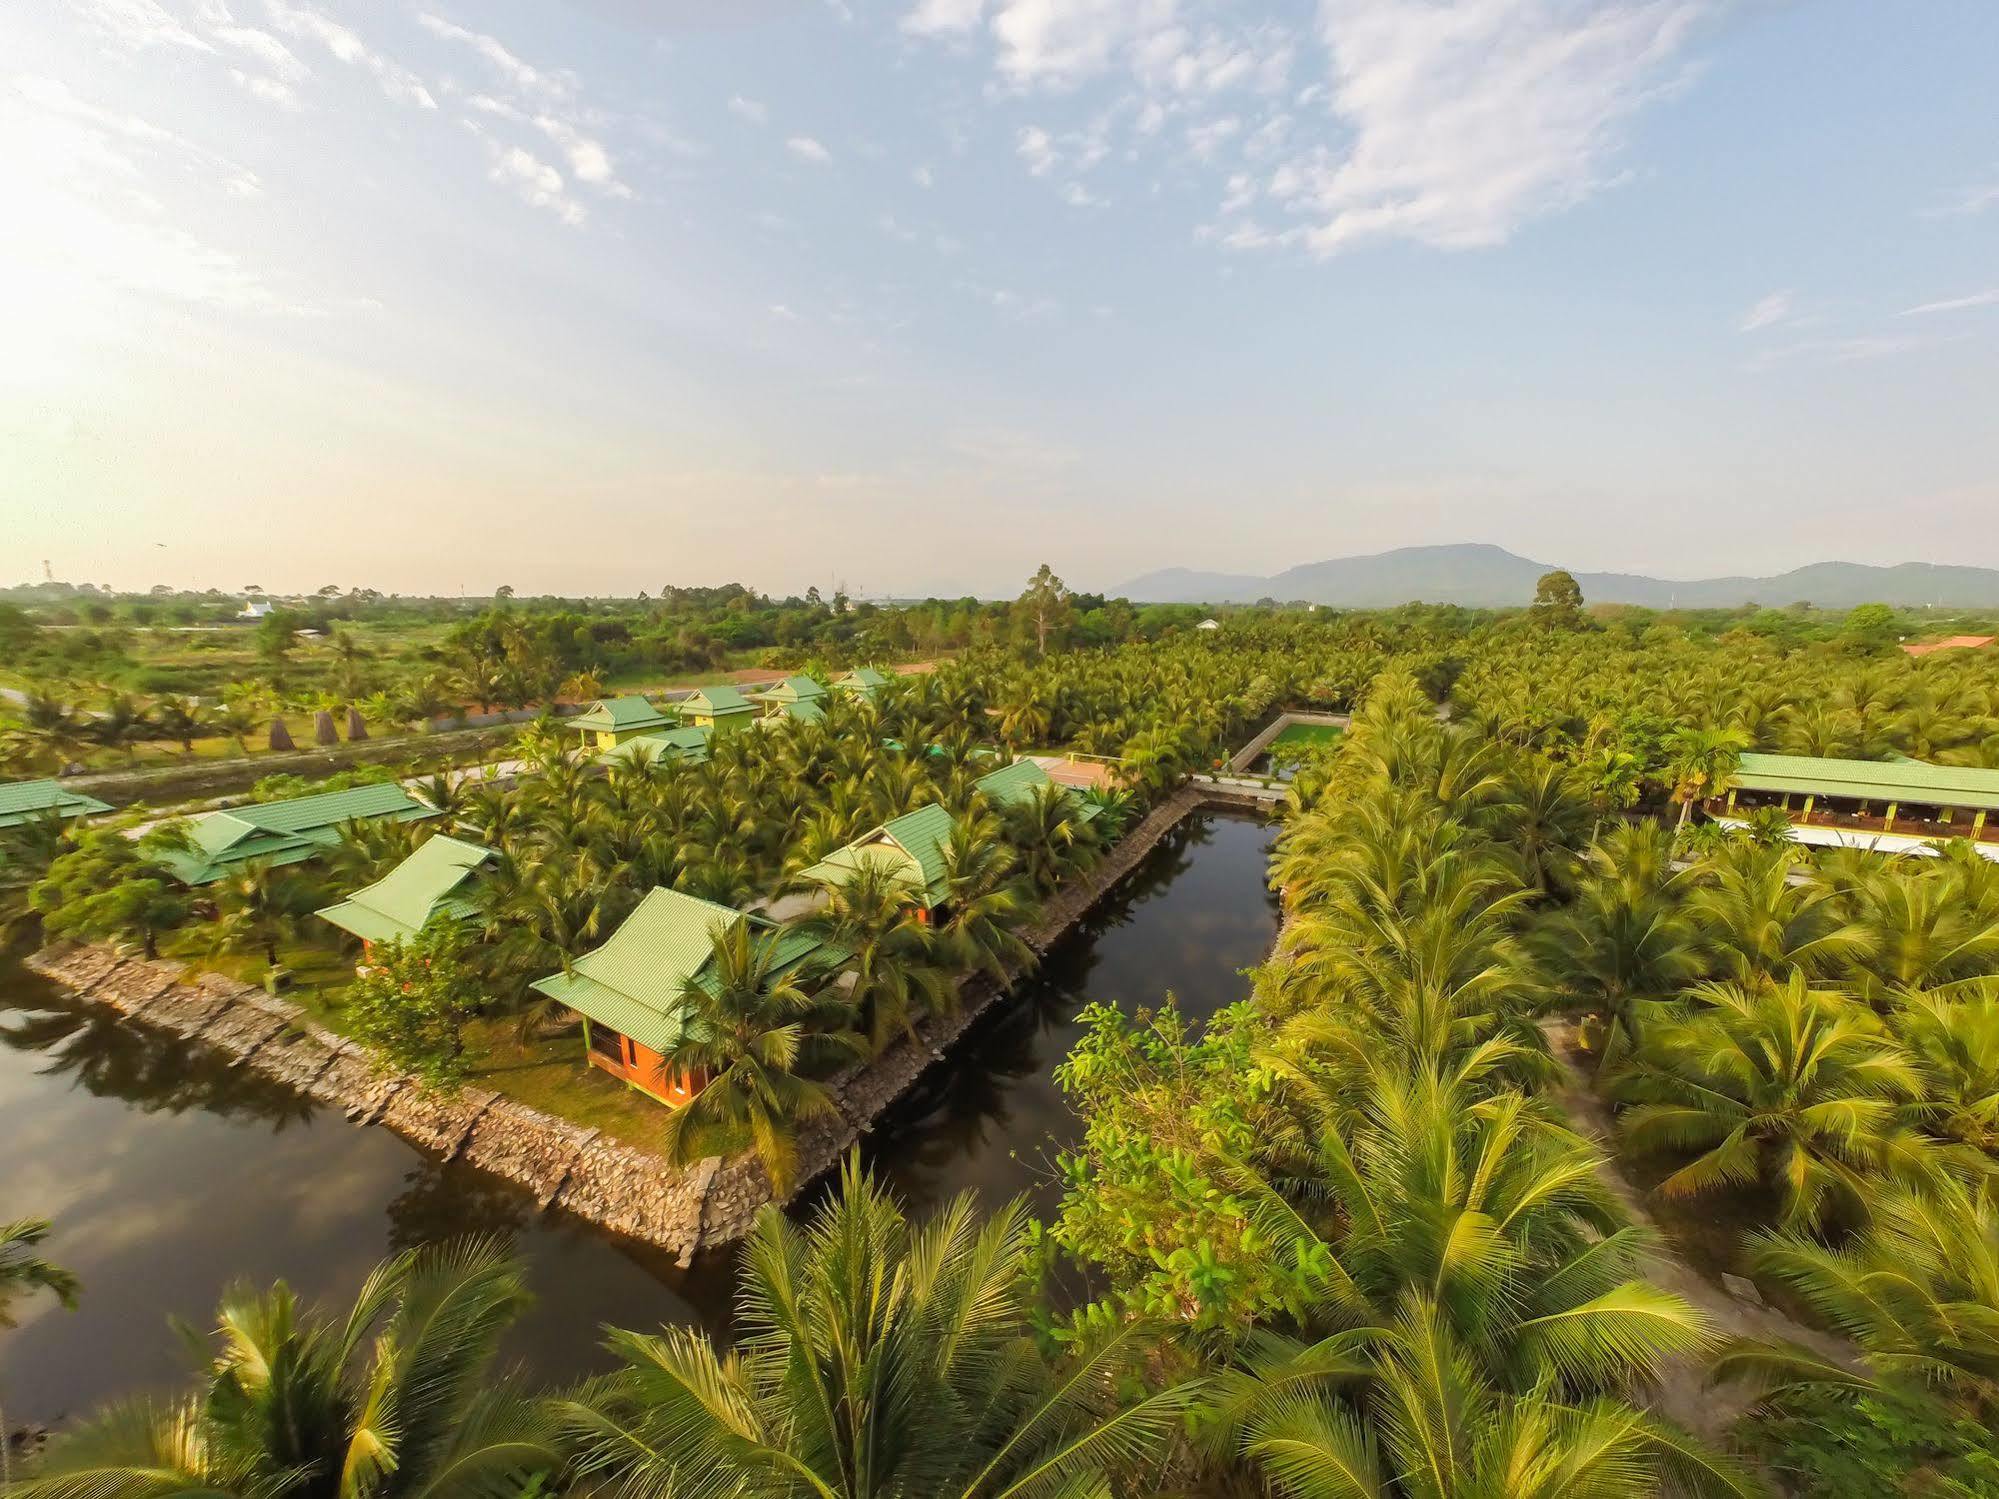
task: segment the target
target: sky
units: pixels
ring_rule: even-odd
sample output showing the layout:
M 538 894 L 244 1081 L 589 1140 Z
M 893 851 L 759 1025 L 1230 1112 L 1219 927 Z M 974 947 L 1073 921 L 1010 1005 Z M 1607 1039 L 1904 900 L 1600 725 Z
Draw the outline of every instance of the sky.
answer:
M 1169 564 L 1252 573 L 1403 545 L 1480 540 L 1561 566 L 1678 576 L 1771 572 L 1825 558 L 1999 564 L 1999 6 L 1988 0 L 1799 0 L 1288 0 L 38 0 L 0 7 L 0 583 L 54 577 L 120 586 L 604 594 L 737 580 L 777 592 L 1011 594 L 1041 561 L 1090 590 Z

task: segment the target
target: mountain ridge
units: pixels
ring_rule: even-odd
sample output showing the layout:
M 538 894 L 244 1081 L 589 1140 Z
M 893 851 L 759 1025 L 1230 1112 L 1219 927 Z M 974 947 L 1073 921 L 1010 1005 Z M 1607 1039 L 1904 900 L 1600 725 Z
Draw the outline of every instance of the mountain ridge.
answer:
M 1247 603 L 1263 598 L 1357 608 L 1379 608 L 1417 601 L 1471 607 L 1521 606 L 1531 601 L 1538 577 L 1562 564 L 1536 561 L 1484 542 L 1409 547 L 1301 564 L 1269 576 L 1214 572 L 1179 567 L 1154 570 L 1128 581 L 1116 593 L 1140 603 Z M 1735 575 L 1685 580 L 1571 569 L 1588 602 L 1638 605 L 1655 608 L 1728 608 L 1750 603 L 1778 607 L 1801 601 L 1828 608 L 1849 608 L 1861 603 L 1972 608 L 1999 605 L 1999 569 L 1909 562 L 1887 565 L 1825 560 L 1766 577 Z

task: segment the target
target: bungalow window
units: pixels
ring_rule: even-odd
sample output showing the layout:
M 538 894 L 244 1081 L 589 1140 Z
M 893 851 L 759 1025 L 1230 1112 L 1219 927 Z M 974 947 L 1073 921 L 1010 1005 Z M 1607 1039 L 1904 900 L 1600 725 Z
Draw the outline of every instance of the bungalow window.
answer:
M 590 1050 L 605 1058 L 620 1065 L 624 1064 L 624 1037 L 618 1032 L 600 1024 L 592 1024 L 588 1028 Z

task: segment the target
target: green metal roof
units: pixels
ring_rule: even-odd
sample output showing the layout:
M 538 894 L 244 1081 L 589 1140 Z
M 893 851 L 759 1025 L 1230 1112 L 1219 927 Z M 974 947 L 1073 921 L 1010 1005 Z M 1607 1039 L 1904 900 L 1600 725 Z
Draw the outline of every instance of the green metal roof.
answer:
M 754 707 L 735 686 L 726 684 L 699 690 L 678 702 L 675 708 L 684 715 L 723 716 L 754 712 Z
M 619 732 L 665 726 L 672 721 L 643 696 L 624 696 L 619 698 L 599 700 L 583 713 L 568 720 L 568 726 L 579 729 Z
M 821 721 L 826 713 L 821 701 L 816 699 L 805 699 L 794 701 L 785 701 L 780 704 L 785 717 L 798 721 L 811 723 Z
M 1003 809 L 1027 804 L 1044 786 L 1057 786 L 1041 764 L 1031 759 L 1021 759 L 977 779 L 975 786 L 997 807 Z M 1093 820 L 1102 809 L 1084 801 L 1073 788 L 1063 787 L 1064 795 L 1074 803 L 1076 815 L 1084 822 Z
M 812 701 L 824 698 L 827 690 L 825 686 L 808 675 L 794 675 L 756 694 L 758 698 L 771 703 L 784 704 Z
M 840 849 L 801 873 L 804 879 L 841 885 L 864 864 L 885 864 L 921 896 L 926 909 L 940 904 L 948 895 L 943 854 L 953 828 L 950 812 L 941 804 L 933 803 L 890 821 Z
M 860 667 L 833 681 L 833 688 L 866 693 L 887 684 L 890 678 L 872 667 Z
M 683 987 L 690 979 L 710 988 L 714 933 L 750 920 L 772 944 L 777 971 L 791 972 L 822 951 L 822 945 L 808 934 L 777 927 L 764 920 L 662 886 L 651 890 L 606 943 L 576 960 L 569 971 L 538 980 L 530 987 L 664 1055 L 676 1047 L 684 1031 Z
M 495 856 L 489 849 L 440 834 L 432 836 L 379 880 L 315 914 L 367 941 L 410 940 L 438 914 L 462 921 L 476 914 L 477 906 L 465 893 L 473 874 Z
M 414 799 L 401 785 L 384 781 L 316 795 L 199 814 L 179 820 L 193 845 L 189 851 L 163 853 L 160 862 L 186 884 L 204 884 L 220 878 L 230 867 L 259 859 L 282 865 L 302 862 L 339 843 L 341 823 L 382 818 L 411 822 L 436 816 L 436 810 Z
M 1740 757 L 1734 784 L 1741 789 L 1843 798 L 1882 803 L 1895 801 L 1955 808 L 1999 810 L 1999 770 L 1936 765 L 1912 760 L 1874 761 L 1747 753 Z
M 64 819 L 112 811 L 108 804 L 65 788 L 55 778 L 0 784 L 0 828 L 13 827 L 51 813 Z
M 608 764 L 645 760 L 665 759 L 675 763 L 698 764 L 707 762 L 712 731 L 702 726 L 678 726 L 636 736 L 596 756 L 599 763 Z

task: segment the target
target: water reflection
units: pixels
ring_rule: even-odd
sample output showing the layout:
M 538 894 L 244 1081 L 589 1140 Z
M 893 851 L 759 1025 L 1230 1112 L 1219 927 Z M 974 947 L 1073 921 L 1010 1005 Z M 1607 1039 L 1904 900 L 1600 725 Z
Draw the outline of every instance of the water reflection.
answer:
M 933 1067 L 868 1138 L 864 1155 L 915 1206 L 935 1205 L 970 1186 L 989 1207 L 1025 1191 L 1044 1213 L 1056 1203 L 1055 1155 L 1074 1138 L 1076 1122 L 1051 1074 L 1082 1032 L 1074 1018 L 1088 1002 L 1113 1002 L 1129 1010 L 1160 1005 L 1170 990 L 1187 1016 L 1204 1018 L 1247 994 L 1242 970 L 1263 961 L 1276 934 L 1279 907 L 1264 882 L 1273 829 L 1254 820 L 1216 814 L 1185 821 L 1139 871 L 1046 958 L 1040 972 L 996 1012 L 982 1019 L 945 1061 Z
M 693 1323 L 726 1331 L 735 1257 L 709 1254 L 685 1272 L 659 1251 L 612 1238 L 560 1212 L 541 1214 L 518 1188 L 459 1163 L 444 1166 L 384 1129 L 362 1127 L 208 1051 L 117 1020 L 108 1010 L 69 1002 L 0 954 L 0 1218 L 53 1217 L 49 1255 L 81 1275 L 85 1290 L 77 1312 L 60 1313 L 45 1297 L 23 1305 L 22 1326 L 0 1334 L 0 1393 L 12 1421 L 54 1422 L 112 1396 L 181 1385 L 187 1357 L 167 1318 L 205 1328 L 226 1282 L 287 1280 L 304 1295 L 344 1306 L 374 1261 L 395 1249 L 480 1230 L 511 1234 L 528 1259 L 536 1302 L 508 1349 L 543 1379 L 562 1380 L 603 1367 L 602 1327 Z M 989 1016 L 868 1139 L 866 1155 L 919 1209 L 971 1186 L 990 1204 L 1029 1188 L 1050 1207 L 1053 1154 L 1074 1124 L 1049 1074 L 1078 1034 L 1072 1018 L 1088 999 L 1154 1005 L 1172 987 L 1189 1014 L 1204 1016 L 1245 992 L 1239 970 L 1262 959 L 1276 930 L 1275 906 L 1263 887 L 1270 830 L 1251 820 L 1208 816 L 1185 822 L 1000 1011 Z

